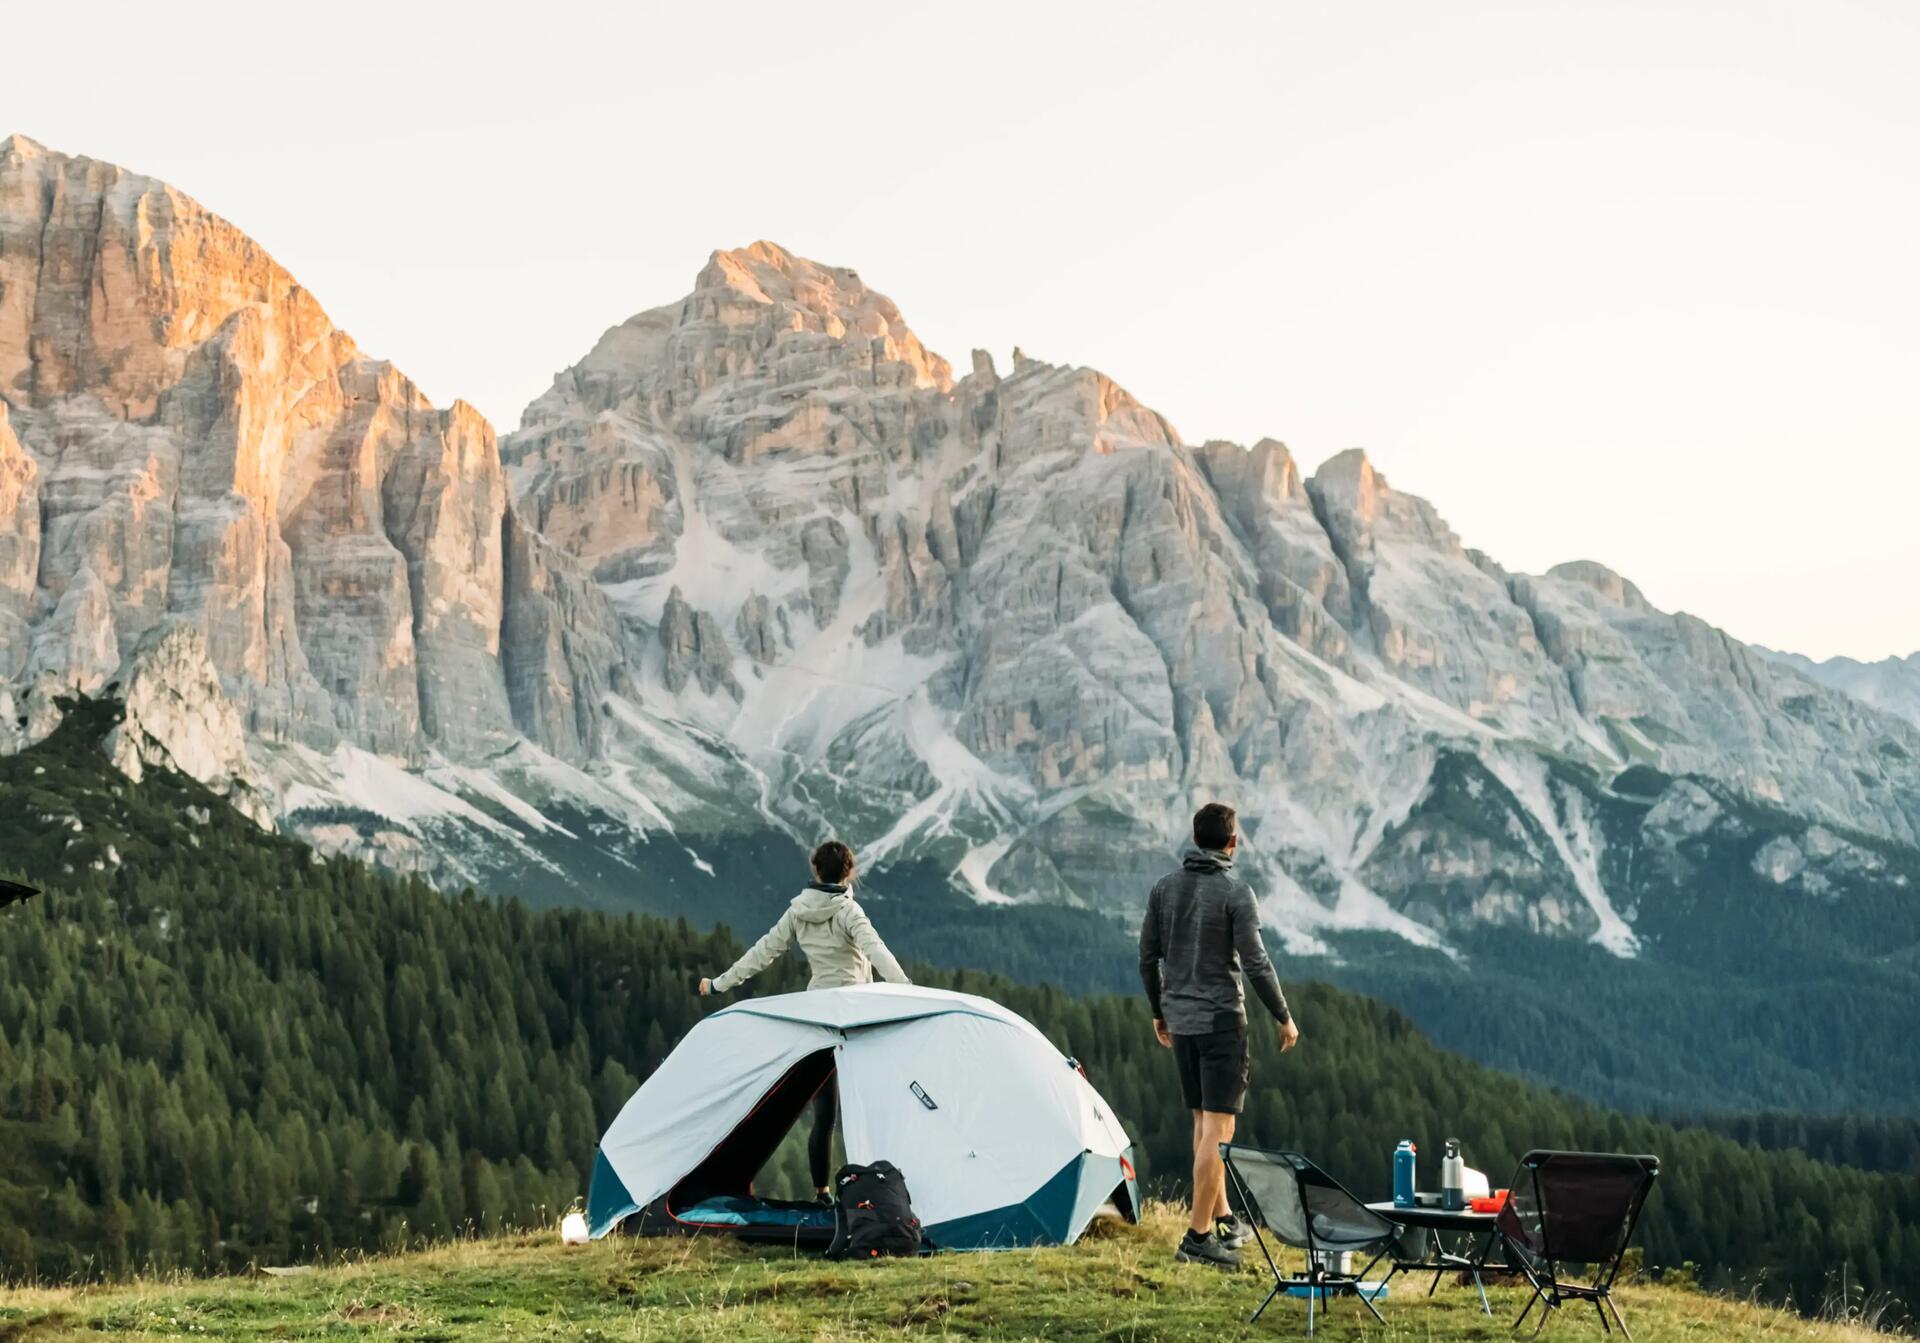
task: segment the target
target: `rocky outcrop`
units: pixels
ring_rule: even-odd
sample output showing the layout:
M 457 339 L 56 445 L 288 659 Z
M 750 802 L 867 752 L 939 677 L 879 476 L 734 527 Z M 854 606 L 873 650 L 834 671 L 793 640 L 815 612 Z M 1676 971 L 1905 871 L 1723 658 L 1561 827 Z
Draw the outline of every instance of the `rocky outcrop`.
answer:
M 601 755 L 604 743 L 603 716 L 606 698 L 631 688 L 619 624 L 604 593 L 567 556 L 550 545 L 509 508 L 505 516 L 502 547 L 505 567 L 504 613 L 501 637 L 501 663 L 513 719 L 520 731 L 562 759 L 579 765 Z
M 1290 451 L 1275 440 L 1263 439 L 1248 450 L 1230 442 L 1208 442 L 1196 454 L 1221 500 L 1222 509 L 1252 561 L 1258 590 L 1274 623 L 1286 636 L 1335 665 L 1347 665 L 1355 616 L 1347 573 L 1319 521 Z
M 29 676 L 34 682 L 52 682 L 65 694 L 92 694 L 108 681 L 121 662 L 116 630 L 115 612 L 110 591 L 91 568 L 83 568 L 70 580 L 50 615 L 35 629 Z
M 21 447 L 12 430 L 6 404 L 0 400 L 0 686 L 23 674 L 31 648 L 31 622 L 39 560 L 41 528 L 37 465 Z
M 1843 656 L 1818 661 L 1796 654 L 1757 649 L 1761 654 L 1794 670 L 1809 680 L 1843 692 L 1876 709 L 1899 716 L 1920 726 L 1920 652 L 1867 663 Z
M 116 678 L 124 706 L 122 717 L 102 743 L 116 767 L 137 783 L 150 768 L 170 770 L 198 780 L 265 828 L 273 828 L 273 802 L 270 791 L 249 760 L 239 714 L 224 693 L 205 640 L 198 628 L 184 621 L 168 621 L 145 632 Z
M 714 616 L 690 607 L 677 586 L 670 591 L 658 631 L 665 656 L 662 678 L 669 691 L 679 693 L 695 682 L 704 693 L 711 694 L 723 688 L 737 701 L 743 692 L 733 675 L 730 648 Z
M 391 756 L 481 759 L 526 731 L 563 753 L 581 749 L 577 728 L 539 735 L 576 715 L 514 710 L 501 631 L 539 627 L 555 611 L 508 612 L 507 485 L 491 427 L 466 405 L 437 410 L 392 366 L 363 356 L 299 284 L 244 234 L 167 185 L 91 159 L 57 154 L 17 136 L 0 143 L 0 512 L 0 677 L 53 672 L 75 689 L 88 688 L 160 624 L 183 619 L 201 632 L 224 687 L 257 737 L 327 749 L 342 740 Z M 525 678 L 563 671 L 554 660 L 519 657 L 521 704 L 570 698 L 582 684 L 539 686 Z M 549 601 L 532 581 L 520 588 L 537 604 Z
M 1514 597 L 1530 614 L 1551 659 L 1565 670 L 1581 719 L 1602 729 L 1621 760 L 1655 765 L 1669 773 L 1702 775 L 1728 782 L 1750 796 L 1850 826 L 1864 826 L 1910 843 L 1920 832 L 1920 814 L 1912 807 L 1912 764 L 1908 725 L 1877 713 L 1844 694 L 1813 683 L 1695 617 L 1658 611 L 1631 584 L 1597 563 L 1560 565 L 1544 576 L 1512 580 Z
M 1556 744 L 1581 736 L 1563 678 L 1546 658 L 1527 612 L 1512 600 L 1503 581 L 1467 551 L 1429 502 L 1394 491 L 1358 449 L 1337 454 L 1317 470 L 1308 486 L 1318 517 L 1347 571 L 1354 595 L 1353 628 L 1393 675 L 1491 728 L 1533 734 Z

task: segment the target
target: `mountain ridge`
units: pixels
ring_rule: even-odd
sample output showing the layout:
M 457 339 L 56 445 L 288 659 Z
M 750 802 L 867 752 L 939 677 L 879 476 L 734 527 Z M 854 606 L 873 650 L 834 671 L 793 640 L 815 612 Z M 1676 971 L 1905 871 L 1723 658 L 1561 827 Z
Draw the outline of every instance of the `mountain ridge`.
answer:
M 1431 503 L 1397 491 L 1357 448 L 1304 473 L 1282 442 L 1186 444 L 1169 421 L 1097 370 L 977 351 L 960 377 L 855 270 L 808 261 L 768 241 L 713 253 L 687 296 L 610 326 L 501 439 L 462 401 L 438 411 L 392 366 L 369 360 L 252 240 L 163 183 L 10 140 L 0 157 L 0 689 L 14 704 L 12 746 L 46 733 L 59 694 L 96 691 L 116 679 L 142 636 L 167 620 L 198 628 L 283 825 L 319 844 L 455 883 L 578 880 L 566 843 L 643 882 L 649 845 L 687 835 L 846 833 L 876 863 L 933 863 L 973 897 L 1131 909 L 1201 797 L 1234 797 L 1247 823 L 1246 866 L 1294 949 L 1325 953 L 1347 931 L 1381 929 L 1434 948 L 1479 925 L 1513 926 L 1635 953 L 1637 912 L 1686 875 L 1686 845 L 1747 842 L 1714 788 L 1794 810 L 1807 831 L 1751 873 L 1767 889 L 1878 878 L 1852 834 L 1913 846 L 1920 834 L 1920 730 L 1775 664 L 1694 616 L 1657 612 L 1626 579 L 1588 560 L 1518 576 L 1462 542 Z M 1659 791 L 1624 802 L 1614 783 L 1636 770 Z M 1649 877 L 1645 852 L 1677 855 Z
M 1893 655 L 1874 661 L 1865 661 L 1845 656 L 1836 656 L 1817 660 L 1801 654 L 1760 649 L 1764 655 L 1794 669 L 1809 679 L 1842 691 L 1878 709 L 1920 724 L 1920 651 L 1905 656 Z

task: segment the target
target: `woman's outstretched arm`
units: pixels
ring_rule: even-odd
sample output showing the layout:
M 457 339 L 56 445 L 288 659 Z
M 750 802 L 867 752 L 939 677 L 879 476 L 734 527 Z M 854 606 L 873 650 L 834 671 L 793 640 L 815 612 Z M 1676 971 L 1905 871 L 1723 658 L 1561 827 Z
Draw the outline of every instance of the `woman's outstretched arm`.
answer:
M 773 927 L 755 943 L 729 968 L 710 982 L 713 992 L 726 992 L 768 968 L 791 945 L 793 934 L 791 913 L 784 913 Z

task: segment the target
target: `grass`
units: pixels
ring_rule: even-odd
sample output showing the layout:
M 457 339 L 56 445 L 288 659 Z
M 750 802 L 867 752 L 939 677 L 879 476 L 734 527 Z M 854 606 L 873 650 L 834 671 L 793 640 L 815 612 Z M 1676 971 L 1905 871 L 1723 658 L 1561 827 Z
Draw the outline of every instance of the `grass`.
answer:
M 1172 1261 L 1180 1217 L 1159 1205 L 1141 1228 L 1104 1224 L 1074 1248 L 841 1265 L 723 1240 L 614 1240 L 564 1249 L 554 1233 L 471 1241 L 282 1277 L 156 1280 L 93 1287 L 0 1289 L 0 1343 L 47 1343 L 67 1339 L 322 1339 L 664 1341 L 845 1343 L 901 1337 L 1148 1343 L 1152 1340 L 1284 1339 L 1304 1335 L 1304 1304 L 1277 1302 L 1256 1326 L 1244 1319 L 1264 1294 L 1260 1266 L 1231 1273 Z M 1816 1321 L 1684 1288 L 1628 1285 L 1617 1296 L 1639 1343 L 1673 1340 L 1792 1339 L 1855 1343 L 1883 1337 L 1853 1324 Z M 1495 1287 L 1493 1318 L 1481 1314 L 1471 1289 L 1446 1283 L 1429 1299 L 1422 1284 L 1396 1282 L 1382 1307 L 1389 1325 L 1382 1331 L 1352 1299 L 1335 1304 L 1318 1336 L 1336 1340 L 1507 1340 L 1524 1296 L 1514 1287 Z M 1553 1339 L 1602 1338 L 1594 1313 L 1568 1307 L 1548 1327 Z

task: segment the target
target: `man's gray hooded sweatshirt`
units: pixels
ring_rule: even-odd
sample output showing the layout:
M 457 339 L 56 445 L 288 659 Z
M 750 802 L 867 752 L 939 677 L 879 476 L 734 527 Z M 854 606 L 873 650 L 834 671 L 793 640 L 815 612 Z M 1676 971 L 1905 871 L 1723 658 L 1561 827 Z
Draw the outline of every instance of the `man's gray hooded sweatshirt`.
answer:
M 729 968 L 711 981 L 714 991 L 727 992 L 772 965 L 795 942 L 805 954 L 811 969 L 810 990 L 870 983 L 876 970 L 887 981 L 904 984 L 910 981 L 846 886 L 815 881 L 796 897 L 773 927 Z
M 1270 1013 L 1280 1022 L 1289 1020 L 1289 1010 L 1275 970 L 1263 944 L 1257 908 L 1250 886 L 1232 876 L 1232 856 L 1214 849 L 1189 851 L 1180 870 L 1161 879 L 1151 892 L 1140 936 L 1140 975 L 1156 1020 L 1163 1020 L 1172 1034 L 1197 1035 L 1244 1026 L 1246 1017 L 1240 975 L 1242 971 Z

